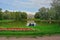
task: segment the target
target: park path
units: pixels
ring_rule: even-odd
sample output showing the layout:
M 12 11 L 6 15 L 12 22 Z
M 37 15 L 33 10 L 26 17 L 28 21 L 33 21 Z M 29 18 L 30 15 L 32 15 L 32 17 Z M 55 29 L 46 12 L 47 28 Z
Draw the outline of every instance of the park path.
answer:
M 29 38 L 25 37 L 19 37 L 21 38 L 12 37 L 6 38 L 8 37 L 0 37 L 0 40 L 60 40 L 60 36 L 46 36 L 42 37 L 32 38 L 27 37 Z

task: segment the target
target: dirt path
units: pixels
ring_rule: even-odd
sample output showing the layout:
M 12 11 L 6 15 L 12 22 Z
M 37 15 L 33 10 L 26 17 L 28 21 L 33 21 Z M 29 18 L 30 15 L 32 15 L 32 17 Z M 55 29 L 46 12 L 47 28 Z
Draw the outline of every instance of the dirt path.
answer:
M 48 37 L 44 36 L 46 37 L 42 37 L 32 38 L 23 38 L 25 37 L 22 38 L 10 37 L 9 38 L 5 37 L 0 37 L 0 40 L 60 40 L 60 36 L 48 36 L 50 37 L 46 36 Z

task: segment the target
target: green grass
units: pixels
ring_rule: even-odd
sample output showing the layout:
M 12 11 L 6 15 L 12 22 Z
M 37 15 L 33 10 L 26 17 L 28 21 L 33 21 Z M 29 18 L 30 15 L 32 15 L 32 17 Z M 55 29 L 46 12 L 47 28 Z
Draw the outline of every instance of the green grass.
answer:
M 15 20 L 0 20 L 0 22 L 13 22 Z
M 9 21 L 8 22 L 4 21 L 6 22 L 0 22 L 0 28 L 31 28 L 37 30 L 35 31 L 0 31 L 0 36 L 3 35 L 8 36 L 12 36 L 10 35 L 15 36 L 23 36 L 21 35 L 26 36 L 40 36 L 47 35 L 60 34 L 60 25 L 56 23 L 51 23 L 53 24 L 45 23 L 37 22 L 36 21 L 37 25 L 33 27 L 34 26 L 26 26 L 27 23 L 25 22 L 17 22 L 11 21 L 13 22 Z

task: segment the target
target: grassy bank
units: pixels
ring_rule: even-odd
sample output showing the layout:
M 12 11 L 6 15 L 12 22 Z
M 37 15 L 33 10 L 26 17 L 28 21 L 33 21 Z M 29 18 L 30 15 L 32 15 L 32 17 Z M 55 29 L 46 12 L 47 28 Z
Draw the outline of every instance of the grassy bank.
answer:
M 60 25 L 56 23 L 48 24 L 50 23 L 45 23 L 37 22 L 37 25 L 35 26 L 26 26 L 26 22 L 0 22 L 0 28 L 31 28 L 36 30 L 34 31 L 7 31 L 9 30 L 5 31 L 0 31 L 0 36 L 4 35 L 3 36 L 5 35 L 6 36 L 40 36 L 47 35 L 60 34 Z

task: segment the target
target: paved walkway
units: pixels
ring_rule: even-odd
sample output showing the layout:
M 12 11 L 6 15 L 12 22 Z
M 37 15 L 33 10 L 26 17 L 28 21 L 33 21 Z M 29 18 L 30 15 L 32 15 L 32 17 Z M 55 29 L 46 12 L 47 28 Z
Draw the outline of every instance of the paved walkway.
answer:
M 41 37 L 33 38 L 29 38 L 25 37 L 24 39 L 24 37 L 22 38 L 10 37 L 9 38 L 5 37 L 0 37 L 0 40 L 60 40 L 60 36 L 48 36 L 50 37 L 46 36 L 48 37 L 44 36 L 46 37 Z

